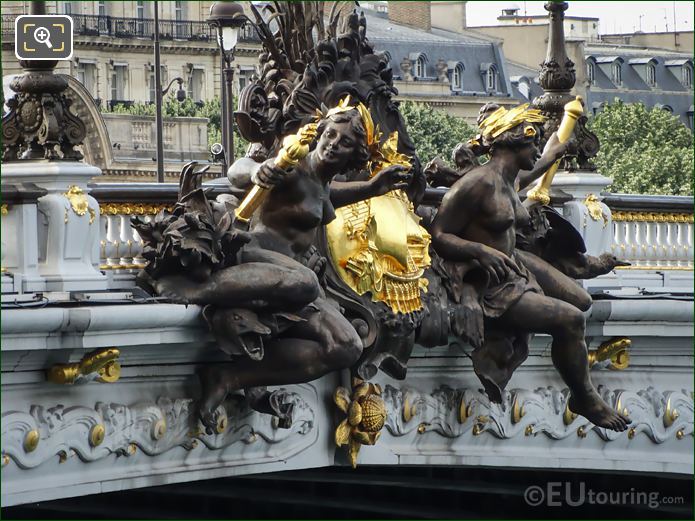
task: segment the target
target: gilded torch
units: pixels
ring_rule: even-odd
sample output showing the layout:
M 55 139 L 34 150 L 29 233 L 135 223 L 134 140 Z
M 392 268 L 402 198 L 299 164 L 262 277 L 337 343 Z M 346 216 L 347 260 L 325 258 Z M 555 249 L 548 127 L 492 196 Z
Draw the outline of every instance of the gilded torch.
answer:
M 578 119 L 584 112 L 581 96 L 577 96 L 574 100 L 568 103 L 564 106 L 564 115 L 557 131 L 558 140 L 562 143 L 566 142 L 571 138 Z M 550 201 L 550 195 L 549 190 L 560 163 L 559 158 L 544 174 L 539 183 L 527 192 L 527 200 L 531 203 L 536 202 L 546 206 Z
M 274 161 L 277 166 L 283 169 L 287 169 L 296 166 L 309 152 L 310 146 L 317 134 L 317 123 L 310 123 L 300 128 L 296 134 L 285 137 L 280 151 Z M 235 211 L 235 215 L 236 219 L 244 223 L 248 223 L 250 219 L 266 198 L 269 190 L 255 184 Z

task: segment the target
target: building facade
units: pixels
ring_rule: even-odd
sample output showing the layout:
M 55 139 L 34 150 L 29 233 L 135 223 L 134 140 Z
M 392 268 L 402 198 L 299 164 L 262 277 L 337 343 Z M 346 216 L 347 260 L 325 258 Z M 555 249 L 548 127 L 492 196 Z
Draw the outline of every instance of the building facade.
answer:
M 465 30 L 465 2 L 370 2 L 360 6 L 367 18 L 370 37 L 377 50 L 385 52 L 390 58 L 400 99 L 422 102 L 474 123 L 481 105 L 489 101 L 509 106 L 519 102 L 510 83 L 500 42 L 485 35 L 477 35 Z M 111 112 L 115 106 L 152 103 L 156 100 L 154 62 L 154 2 L 140 1 L 96 1 L 46 2 L 48 13 L 69 14 L 74 20 L 74 51 L 72 60 L 60 62 L 55 71 L 70 76 L 85 88 L 72 89 L 78 107 L 85 113 Z M 162 87 L 180 77 L 188 98 L 199 103 L 219 96 L 222 76 L 217 42 L 206 21 L 212 2 L 158 1 Z M 153 117 L 114 114 L 105 118 L 105 125 L 100 124 L 85 147 L 95 147 L 86 154 L 104 171 L 104 179 L 146 180 L 153 175 L 156 137 Z M 166 120 L 164 127 L 164 146 L 167 176 L 175 176 L 182 161 L 208 159 L 207 142 L 200 121 L 181 120 Z M 28 14 L 29 2 L 6 1 L 1 3 L 3 84 L 6 96 L 11 95 L 9 80 L 22 70 L 14 54 L 14 21 L 17 15 Z M 237 94 L 252 78 L 262 48 L 253 28 L 248 24 L 242 30 L 235 51 L 234 89 Z M 251 18 L 250 3 L 244 2 L 244 7 Z M 353 5 L 346 2 L 339 8 L 352 9 Z M 177 89 L 174 85 L 167 96 L 172 97 Z M 330 12 L 331 2 L 326 2 L 325 11 Z M 93 104 L 99 109 L 92 111 L 88 106 Z
M 111 1 L 46 2 L 48 13 L 70 14 L 74 23 L 74 51 L 72 60 L 59 63 L 55 71 L 76 77 L 87 89 L 101 108 L 110 108 L 117 104 L 149 103 L 155 101 L 154 70 L 154 22 L 153 1 Z M 189 97 L 195 101 L 204 101 L 219 95 L 221 78 L 219 50 L 214 36 L 206 22 L 211 2 L 163 1 L 159 4 L 159 26 L 162 63 L 162 83 L 164 87 L 175 78 L 180 77 Z M 3 40 L 2 47 L 3 75 L 19 74 L 20 68 L 14 53 L 14 20 L 17 15 L 28 13 L 28 2 L 8 1 L 1 3 Z M 254 71 L 259 45 L 252 31 L 244 30 L 240 35 L 235 55 L 235 90 L 239 90 L 250 78 Z
M 642 102 L 648 107 L 660 108 L 677 115 L 688 128 L 693 129 L 693 58 L 684 53 L 672 53 L 656 49 L 643 49 L 633 46 L 620 45 L 586 45 L 587 102 L 594 115 L 604 106 L 618 99 L 628 103 Z

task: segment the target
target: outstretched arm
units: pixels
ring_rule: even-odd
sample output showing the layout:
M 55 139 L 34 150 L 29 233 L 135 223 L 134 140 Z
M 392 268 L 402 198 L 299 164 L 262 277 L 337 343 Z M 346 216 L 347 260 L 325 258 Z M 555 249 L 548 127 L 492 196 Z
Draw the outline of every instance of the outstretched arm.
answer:
M 230 167 L 226 173 L 231 185 L 231 193 L 241 200 L 253 186 L 252 179 L 252 175 L 260 169 L 262 163 L 259 163 L 248 157 L 243 157 L 236 160 Z
M 335 208 L 339 208 L 363 200 L 385 194 L 391 190 L 407 188 L 411 175 L 407 170 L 407 168 L 400 165 L 393 165 L 382 170 L 369 180 L 365 181 L 354 181 L 346 182 L 332 181 L 330 185 L 330 194 L 331 202 Z
M 546 144 L 541 157 L 536 163 L 534 167 L 531 171 L 520 171 L 518 177 L 518 186 L 517 190 L 522 190 L 545 173 L 552 165 L 566 153 L 570 141 L 561 143 L 557 137 L 556 131 L 551 136 Z

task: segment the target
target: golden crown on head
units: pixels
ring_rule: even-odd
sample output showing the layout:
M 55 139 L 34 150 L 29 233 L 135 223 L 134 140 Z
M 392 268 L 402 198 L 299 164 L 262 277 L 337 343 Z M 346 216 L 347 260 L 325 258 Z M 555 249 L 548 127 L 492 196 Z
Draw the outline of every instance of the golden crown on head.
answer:
M 524 123 L 543 123 L 547 120 L 538 109 L 530 109 L 528 102 L 509 110 L 503 107 L 498 108 L 488 116 L 478 125 L 481 132 L 481 137 L 487 140 L 494 139 L 504 132 Z M 524 135 L 528 137 L 535 137 L 536 131 L 532 125 L 528 125 L 524 130 Z
M 348 94 L 334 107 L 330 109 L 325 113 L 317 109 L 316 114 L 317 120 L 329 117 L 332 115 L 353 110 L 357 110 L 360 114 L 366 135 L 366 142 L 370 157 L 368 164 L 368 168 L 373 176 L 385 167 L 396 164 L 404 166 L 408 168 L 412 166 L 409 156 L 399 153 L 397 149 L 398 141 L 398 131 L 392 132 L 382 145 L 381 143 L 382 134 L 378 125 L 375 126 L 373 119 L 368 108 L 361 102 L 354 106 L 350 105 L 350 95 Z

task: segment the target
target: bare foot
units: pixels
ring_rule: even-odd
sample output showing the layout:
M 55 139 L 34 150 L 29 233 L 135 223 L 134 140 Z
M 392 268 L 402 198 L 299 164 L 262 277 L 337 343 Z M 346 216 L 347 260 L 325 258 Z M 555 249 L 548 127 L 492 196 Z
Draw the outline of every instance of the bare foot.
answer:
M 228 394 L 229 390 L 224 374 L 223 369 L 215 366 L 205 366 L 197 371 L 201 383 L 202 395 L 199 404 L 199 417 L 206 430 L 207 434 L 214 434 L 217 425 L 216 410 L 222 403 Z
M 590 391 L 583 396 L 572 394 L 569 400 L 568 405 L 570 410 L 575 413 L 583 416 L 595 425 L 601 427 L 619 432 L 625 431 L 628 427 L 631 421 L 618 412 L 610 408 L 595 391 Z

